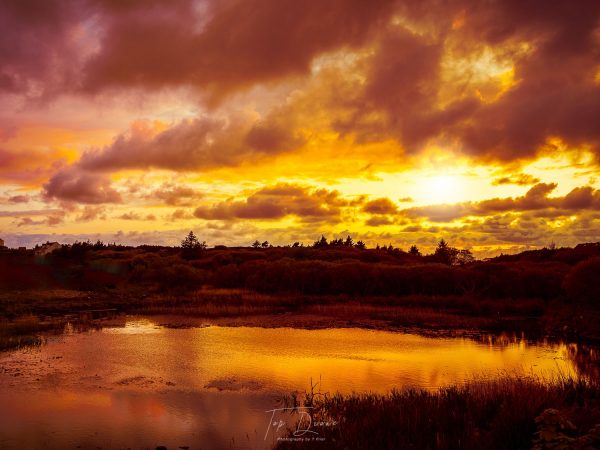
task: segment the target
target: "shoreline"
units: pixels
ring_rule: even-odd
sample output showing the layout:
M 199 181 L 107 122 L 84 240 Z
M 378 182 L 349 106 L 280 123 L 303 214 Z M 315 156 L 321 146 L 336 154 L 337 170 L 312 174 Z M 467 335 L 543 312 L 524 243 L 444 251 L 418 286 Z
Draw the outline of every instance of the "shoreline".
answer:
M 532 342 L 548 341 L 554 343 L 565 343 L 596 347 L 600 344 L 598 340 L 570 336 L 565 333 L 553 333 L 543 329 L 539 318 L 521 317 L 500 317 L 496 318 L 476 317 L 444 311 L 436 311 L 419 307 L 388 307 L 374 308 L 371 304 L 362 309 L 347 303 L 333 303 L 316 310 L 310 308 L 266 313 L 259 311 L 243 314 L 231 314 L 231 305 L 223 305 L 221 311 L 211 310 L 211 314 L 191 313 L 189 309 L 176 307 L 130 308 L 81 309 L 69 312 L 47 311 L 45 315 L 27 314 L 3 320 L 0 324 L 0 351 L 39 343 L 39 338 L 49 333 L 61 333 L 68 324 L 79 330 L 125 325 L 126 318 L 141 317 L 155 320 L 157 325 L 169 328 L 184 328 L 209 326 L 313 329 L 355 328 L 413 334 L 427 337 L 446 338 L 465 338 L 479 341 L 500 339 L 521 340 Z M 405 316 L 403 321 L 397 317 L 383 318 L 384 313 L 394 313 Z M 430 321 L 422 321 L 423 316 L 435 319 Z M 91 296 L 83 295 L 86 300 Z

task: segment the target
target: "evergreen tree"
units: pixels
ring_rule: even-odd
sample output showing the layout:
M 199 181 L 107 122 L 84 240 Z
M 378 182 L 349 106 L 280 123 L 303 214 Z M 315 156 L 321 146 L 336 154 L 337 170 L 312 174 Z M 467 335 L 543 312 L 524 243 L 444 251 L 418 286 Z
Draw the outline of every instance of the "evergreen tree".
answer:
M 420 251 L 416 245 L 412 245 L 410 248 L 408 253 L 413 256 L 421 256 L 421 252 Z
M 360 240 L 356 242 L 355 247 L 362 250 L 366 249 L 366 244 L 361 240 Z
M 181 254 L 182 258 L 187 259 L 194 259 L 200 257 L 201 253 L 207 248 L 206 242 L 200 242 L 192 231 L 191 231 L 181 243 Z
M 327 240 L 323 234 L 320 239 L 316 241 L 315 242 L 313 245 L 314 248 L 325 248 L 329 246 L 329 244 Z

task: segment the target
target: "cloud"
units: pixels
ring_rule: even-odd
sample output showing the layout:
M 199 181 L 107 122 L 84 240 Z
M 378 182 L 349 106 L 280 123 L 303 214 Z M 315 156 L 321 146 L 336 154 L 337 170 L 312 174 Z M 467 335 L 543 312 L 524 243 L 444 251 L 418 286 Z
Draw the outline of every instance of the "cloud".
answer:
M 152 221 L 156 220 L 156 217 L 152 214 L 143 215 L 139 213 L 131 211 L 118 216 L 117 218 L 122 220 L 143 221 Z
M 102 174 L 92 173 L 72 166 L 60 170 L 51 177 L 47 183 L 43 185 L 44 195 L 47 199 L 53 199 L 91 204 L 110 203 L 117 203 L 121 202 L 121 196 L 112 186 L 109 177 Z
M 385 0 L 369 4 L 359 0 L 308 0 L 301 3 L 291 0 L 249 0 L 243 1 L 207 2 L 202 15 L 197 14 L 191 1 L 178 2 L 175 7 L 159 3 L 150 8 L 141 5 L 125 14 L 115 11 L 105 15 L 105 32 L 100 44 L 100 51 L 85 65 L 83 85 L 86 89 L 97 90 L 112 86 L 138 86 L 153 88 L 185 84 L 198 86 L 217 99 L 230 92 L 295 74 L 307 73 L 312 60 L 323 52 L 364 43 L 371 31 L 377 28 L 391 11 L 392 0 Z
M 338 58 L 345 67 L 327 82 L 331 92 L 326 99 L 312 98 L 315 115 L 328 116 L 335 131 L 355 137 L 359 142 L 396 140 L 407 153 L 417 153 L 433 141 L 478 159 L 508 162 L 534 158 L 556 138 L 570 147 L 586 147 L 600 153 L 600 130 L 595 124 L 600 112 L 600 84 L 597 80 L 597 61 L 600 54 L 600 6 L 593 0 L 547 4 L 544 0 L 488 2 L 477 5 L 461 0 L 440 3 L 430 0 L 424 2 L 383 0 L 367 4 L 361 0 L 283 0 L 207 1 L 181 0 L 167 4 L 159 1 L 55 0 L 40 2 L 9 0 L 0 4 L 0 23 L 5 35 L 0 48 L 0 90 L 36 94 L 101 92 L 109 88 L 149 91 L 194 86 L 215 102 L 232 93 L 275 82 L 328 76 L 324 60 Z M 302 138 L 286 124 L 247 124 L 241 131 L 216 119 L 197 118 L 195 122 L 185 122 L 151 140 L 134 133 L 119 137 L 112 146 L 87 153 L 85 163 L 92 167 L 136 167 L 134 156 L 141 157 L 140 166 L 184 170 L 235 164 L 248 156 L 267 155 L 301 146 Z M 161 156 L 157 146 L 164 143 L 191 150 L 190 158 L 171 148 L 171 162 Z M 495 65 L 508 66 L 514 80 L 502 87 L 495 70 Z M 218 134 L 214 144 L 207 135 Z M 233 138 L 222 137 L 224 128 Z
M 12 195 L 5 191 L 4 196 L 0 196 L 0 203 L 9 204 L 18 204 L 29 203 L 32 199 L 33 198 L 29 195 L 20 194 Z
M 208 207 L 198 207 L 193 213 L 198 218 L 209 220 L 256 219 L 273 220 L 292 215 L 299 217 L 305 221 L 326 220 L 333 222 L 338 221 L 342 206 L 347 205 L 346 201 L 340 198 L 338 191 L 330 191 L 323 189 L 311 189 L 298 185 L 284 183 L 262 188 L 248 196 L 245 200 L 236 200 L 232 199 L 221 202 Z
M 30 226 L 43 225 L 51 227 L 58 225 L 62 223 L 64 219 L 62 216 L 56 215 L 52 215 L 43 220 L 34 220 L 29 217 L 22 217 L 17 223 L 18 228 Z
M 8 198 L 8 202 L 13 203 L 27 203 L 30 201 L 30 197 L 27 195 L 13 195 L 15 196 L 11 196 Z
M 55 215 L 57 216 L 50 216 L 48 217 L 46 222 L 48 226 L 52 226 L 60 224 L 63 222 L 64 218 L 61 216 Z
M 106 207 L 102 206 L 87 205 L 82 208 L 80 213 L 76 220 L 82 222 L 96 220 L 106 220 Z
M 159 200 L 163 203 L 172 206 L 191 206 L 195 201 L 204 195 L 196 189 L 185 185 L 177 185 L 173 183 L 163 183 L 160 187 L 154 190 L 147 195 L 148 200 L 153 201 Z
M 374 215 L 369 218 L 365 221 L 365 225 L 372 227 L 376 227 L 380 226 L 389 225 L 394 223 L 393 219 L 387 216 L 383 215 Z
M 517 174 L 499 177 L 494 179 L 492 182 L 493 185 L 504 185 L 508 184 L 523 185 L 529 185 L 538 183 L 541 181 L 537 178 L 528 174 L 520 173 Z
M 323 53 L 341 48 L 360 46 L 391 15 L 393 0 L 382 0 L 370 5 L 361 0 L 307 0 L 301 3 L 291 0 L 244 0 L 207 1 L 179 0 L 167 3 L 157 0 L 117 2 L 110 0 L 48 0 L 41 3 L 29 0 L 6 0 L 0 6 L 0 24 L 5 38 L 0 46 L 0 89 L 12 92 L 44 93 L 73 90 L 96 92 L 109 88 L 139 87 L 149 90 L 173 86 L 190 85 L 209 92 L 214 99 L 255 84 L 275 81 L 287 76 L 308 73 L 312 60 Z
M 206 117 L 184 120 L 161 132 L 157 133 L 148 123 L 140 122 L 135 123 L 128 132 L 118 136 L 111 145 L 103 148 L 86 151 L 78 163 L 82 168 L 90 170 L 111 170 L 160 168 L 178 171 L 188 171 L 230 166 L 234 166 L 266 156 L 292 150 L 303 144 L 303 139 L 289 131 L 271 128 L 265 123 L 255 124 L 251 116 L 240 114 L 234 114 L 225 119 Z
M 55 215 L 63 213 L 63 211 L 59 209 L 44 209 L 40 210 L 27 210 L 5 211 L 0 211 L 0 217 L 17 217 L 32 216 L 51 215 Z
M 169 219 L 173 221 L 180 220 L 185 220 L 194 219 L 196 216 L 191 212 L 187 210 L 182 209 L 178 209 L 173 212 L 169 218 Z
M 413 218 L 425 218 L 432 221 L 441 222 L 447 222 L 469 216 L 488 216 L 493 214 L 509 212 L 513 213 L 538 211 L 537 215 L 541 217 L 554 217 L 564 215 L 573 215 L 585 210 L 600 211 L 600 191 L 589 186 L 575 188 L 563 197 L 547 197 L 557 187 L 557 183 L 538 183 L 527 191 L 526 195 L 519 197 L 497 198 L 475 202 L 467 202 L 452 204 L 432 205 L 405 209 L 400 211 L 401 215 Z
M 0 27 L 4 36 L 0 44 L 0 92 L 18 93 L 22 92 L 39 96 L 41 92 L 51 90 L 50 85 L 60 84 L 64 88 L 78 57 L 81 40 L 75 39 L 74 33 L 77 26 L 83 18 L 83 10 L 76 1 L 50 0 L 42 2 L 31 0 L 8 0 L 0 3 Z M 72 64 L 62 64 L 70 60 Z
M 397 207 L 389 198 L 383 197 L 385 198 L 380 198 L 369 201 L 363 206 L 363 211 L 368 213 L 375 214 L 395 214 L 397 211 Z
M 568 3 L 558 2 L 548 7 L 546 2 L 534 0 L 525 2 L 490 2 L 476 6 L 459 1 L 433 7 L 428 3 L 400 2 L 400 14 L 408 25 L 382 27 L 375 39 L 375 51 L 361 61 L 357 68 L 364 67 L 365 81 L 356 85 L 351 98 L 346 100 L 349 110 L 335 121 L 336 130 L 356 136 L 359 140 L 380 141 L 396 138 L 408 153 L 418 153 L 431 142 L 462 152 L 475 159 L 505 162 L 531 159 L 543 151 L 552 151 L 551 141 L 557 138 L 571 148 L 589 148 L 600 155 L 600 129 L 595 125 L 596 117 L 600 116 L 600 83 L 595 79 L 600 48 L 600 8 L 597 2 L 583 1 L 575 7 Z M 485 56 L 493 62 L 507 65 L 514 81 L 502 87 L 499 80 L 486 73 L 484 62 L 472 63 Z M 491 98 L 483 98 L 481 91 L 487 89 L 497 92 Z M 452 21 L 459 16 L 464 26 L 452 26 Z

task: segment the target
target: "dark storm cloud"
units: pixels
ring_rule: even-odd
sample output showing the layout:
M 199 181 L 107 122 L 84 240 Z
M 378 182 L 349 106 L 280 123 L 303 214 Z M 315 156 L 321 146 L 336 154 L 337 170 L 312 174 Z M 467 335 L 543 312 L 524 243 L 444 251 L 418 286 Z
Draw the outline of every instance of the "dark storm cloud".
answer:
M 432 9 L 431 2 L 402 2 L 401 10 L 415 23 L 431 27 L 431 33 L 418 33 L 396 26 L 382 28 L 376 39 L 376 51 L 367 61 L 367 78 L 363 88 L 351 100 L 353 111 L 335 124 L 338 130 L 372 140 L 381 140 L 391 137 L 398 139 L 408 152 L 418 152 L 433 138 L 452 144 L 473 158 L 504 162 L 532 158 L 542 150 L 549 150 L 548 139 L 557 138 L 572 147 L 590 146 L 597 155 L 600 151 L 600 128 L 596 123 L 600 113 L 600 85 L 597 76 L 600 53 L 600 3 L 593 1 L 574 2 L 510 1 L 494 2 L 445 2 Z M 445 81 L 440 78 L 443 50 L 452 51 L 454 57 L 469 56 L 482 51 L 487 46 L 513 65 L 516 84 L 494 101 L 485 102 L 473 94 L 471 75 L 465 73 L 461 94 L 440 106 L 437 102 Z M 463 24 L 455 29 L 450 25 L 451 19 L 460 16 Z M 374 114 L 379 114 L 377 121 L 367 120 Z M 519 50 L 521 45 L 527 45 L 528 51 Z
M 324 111 L 334 129 L 359 141 L 397 140 L 407 153 L 418 153 L 432 139 L 447 144 L 478 160 L 506 162 L 529 159 L 550 148 L 551 137 L 574 147 L 585 147 L 600 155 L 600 83 L 597 78 L 600 56 L 600 2 L 589 0 L 576 1 L 516 0 L 473 2 L 462 0 L 439 1 L 293 0 L 158 1 L 76 0 L 6 0 L 0 4 L 0 26 L 4 33 L 0 48 L 0 90 L 36 96 L 67 93 L 101 93 L 108 89 L 154 91 L 170 87 L 191 86 L 208 95 L 213 104 L 238 91 L 308 73 L 315 58 L 339 50 L 359 51 L 355 67 L 330 82 L 332 92 L 356 72 L 363 78 L 341 96 L 320 97 L 303 102 L 312 106 L 315 117 Z M 305 140 L 288 121 L 248 122 L 237 127 L 217 119 L 201 117 L 180 123 L 149 140 L 133 133 L 119 136 L 111 146 L 86 152 L 80 167 L 107 170 L 156 167 L 183 170 L 234 165 L 261 155 L 298 150 Z M 484 101 L 476 95 L 470 71 L 450 82 L 441 75 L 444 57 L 449 51 L 453 59 L 476 54 L 487 48 L 513 65 L 515 84 L 492 101 Z M 439 100 L 450 84 L 455 83 L 450 98 Z M 303 120 L 310 120 L 310 110 Z
M 245 0 L 241 1 L 209 2 L 204 14 L 193 13 L 193 2 L 182 2 L 186 5 L 177 11 L 171 11 L 170 4 L 133 11 L 128 14 L 111 14 L 107 20 L 107 30 L 101 44 L 102 50 L 86 64 L 84 85 L 91 90 L 109 86 L 155 86 L 190 84 L 208 89 L 214 96 L 220 96 L 230 91 L 293 74 L 306 73 L 314 57 L 324 52 L 342 47 L 360 45 L 389 14 L 392 0 L 372 2 L 361 0 L 309 0 L 301 2 L 293 0 Z

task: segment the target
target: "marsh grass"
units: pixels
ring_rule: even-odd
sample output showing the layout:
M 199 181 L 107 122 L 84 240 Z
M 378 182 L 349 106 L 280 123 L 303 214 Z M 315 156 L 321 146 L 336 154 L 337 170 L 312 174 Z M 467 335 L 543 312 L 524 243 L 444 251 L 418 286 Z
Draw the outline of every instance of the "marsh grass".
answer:
M 44 343 L 46 335 L 55 333 L 88 331 L 90 329 L 97 329 L 102 326 L 94 320 L 84 317 L 55 317 L 42 319 L 33 315 L 25 315 L 12 320 L 0 320 L 0 351 L 12 350 L 25 347 L 33 347 L 38 346 Z
M 288 405 L 313 407 L 313 422 L 337 422 L 337 426 L 318 429 L 319 435 L 325 439 L 321 446 L 330 449 L 467 449 L 514 450 L 531 448 L 536 430 L 536 418 L 549 408 L 557 409 L 577 426 L 569 432 L 575 437 L 586 433 L 600 421 L 600 388 L 597 382 L 583 378 L 577 380 L 562 376 L 550 380 L 531 377 L 507 376 L 496 380 L 474 380 L 461 385 L 445 387 L 433 392 L 420 389 L 395 390 L 386 395 L 370 394 L 333 395 L 309 392 L 301 400 L 296 396 L 288 397 Z M 282 441 L 277 444 L 276 449 L 301 448 L 307 443 Z M 592 441 L 591 448 L 600 443 Z M 585 447 L 564 447 L 569 448 L 589 448 Z
M 30 346 L 40 346 L 44 339 L 37 333 L 49 328 L 47 324 L 43 323 L 35 316 L 23 316 L 11 321 L 6 320 L 0 321 L 0 351 Z

